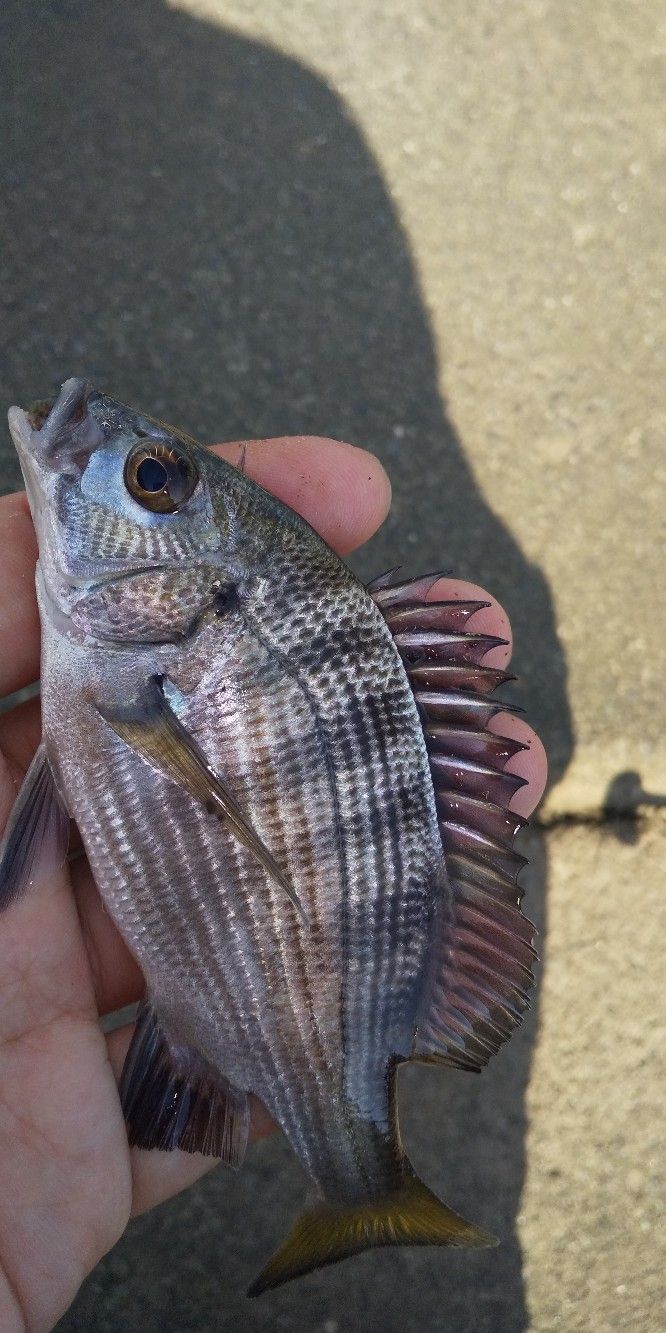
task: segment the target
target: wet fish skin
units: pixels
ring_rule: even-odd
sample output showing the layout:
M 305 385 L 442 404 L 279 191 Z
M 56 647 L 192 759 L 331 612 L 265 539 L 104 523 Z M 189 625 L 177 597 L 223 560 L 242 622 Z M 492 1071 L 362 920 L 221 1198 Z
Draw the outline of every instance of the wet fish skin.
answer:
M 247 1131 L 246 1092 L 256 1093 L 282 1127 L 311 1179 L 314 1200 L 254 1291 L 375 1244 L 484 1244 L 488 1236 L 455 1216 L 417 1180 L 400 1144 L 395 1095 L 396 1066 L 413 1055 L 477 1069 L 519 1020 L 528 970 L 524 931 L 505 968 L 496 933 L 495 880 L 513 882 L 491 847 L 479 895 L 490 932 L 453 1008 L 441 978 L 457 987 L 456 912 L 422 718 L 406 668 L 414 643 L 430 635 L 433 675 L 442 672 L 435 611 L 424 621 L 399 592 L 369 592 L 303 520 L 239 472 L 183 435 L 109 399 L 81 381 L 68 381 L 50 413 L 35 423 L 14 408 L 12 423 L 40 543 L 37 588 L 43 634 L 43 740 L 58 792 L 79 826 L 92 870 L 109 911 L 145 973 L 150 1006 L 144 1012 L 122 1088 L 132 1138 L 147 1145 L 219 1148 L 234 1164 L 241 1160 Z M 188 501 L 169 514 L 142 508 L 127 490 L 125 464 L 144 443 L 182 457 L 199 479 Z M 481 679 L 479 645 L 459 632 L 443 635 L 450 678 Z M 200 793 L 205 773 L 243 812 L 265 858 Z M 471 832 L 451 825 L 458 865 L 464 863 Z M 382 596 L 394 613 L 406 645 L 400 651 L 380 606 Z M 469 909 L 461 902 L 461 958 L 469 956 Z M 464 781 L 474 797 L 474 766 L 468 763 Z M 516 905 L 501 908 L 513 931 Z
M 388 1127 L 387 1064 L 397 1053 L 408 1055 L 413 1037 L 419 973 L 427 943 L 432 876 L 442 873 L 441 843 L 432 810 L 427 759 L 413 702 L 381 617 L 360 586 L 329 565 L 327 551 L 317 554 L 319 567 L 293 551 L 289 540 L 283 557 L 272 548 L 271 575 L 223 618 L 212 611 L 190 645 L 161 645 L 155 649 L 93 648 L 45 635 L 44 731 L 107 904 L 146 972 L 150 991 L 166 1028 L 200 1049 L 239 1086 L 252 1088 L 283 1126 L 318 1184 L 338 1191 L 337 1174 L 357 1176 L 353 1141 L 365 1116 L 373 1116 L 384 1135 Z M 180 693 L 179 718 L 226 780 L 293 882 L 309 917 L 306 932 L 255 861 L 191 802 L 188 810 L 181 791 L 150 771 L 111 734 L 91 701 L 122 705 L 154 674 L 165 675 Z M 373 993 L 368 973 L 377 951 L 377 928 L 390 912 L 390 888 L 401 900 L 381 949 L 387 994 Z M 362 643 L 369 721 L 358 741 L 350 726 L 349 704 L 363 712 L 354 643 Z M 163 902 L 158 940 L 146 940 L 143 920 L 152 918 L 166 876 L 173 881 L 167 932 Z M 391 726 L 395 757 L 393 778 L 385 774 L 385 742 L 373 717 Z M 130 902 L 127 889 L 129 844 L 143 848 L 141 879 L 134 868 Z M 403 912 L 414 917 L 409 936 L 417 959 L 405 957 L 399 936 Z M 204 956 L 207 964 L 194 1009 L 188 992 Z M 393 867 L 396 816 L 406 849 Z M 335 1167 L 331 1142 L 336 1129 L 345 1161 Z M 376 1029 L 369 1052 L 361 1035 L 371 1015 Z M 393 885 L 376 882 L 379 867 L 397 876 Z M 232 1010 L 237 1024 L 220 1032 L 220 1018 Z M 353 1045 L 345 1052 L 345 1025 L 357 1030 Z M 75 620 L 88 625 L 85 606 L 77 604 Z M 359 1190 L 375 1163 L 360 1167 Z M 187 823 L 189 848 L 182 848 L 182 826 Z M 186 991 L 173 1002 L 176 978 Z M 338 1115 L 342 1103 L 352 1128 Z M 218 899 L 216 916 L 205 908 Z M 110 791 L 108 812 L 100 806 Z M 205 930 L 195 927 L 205 912 Z M 154 810 L 160 811 L 156 840 Z

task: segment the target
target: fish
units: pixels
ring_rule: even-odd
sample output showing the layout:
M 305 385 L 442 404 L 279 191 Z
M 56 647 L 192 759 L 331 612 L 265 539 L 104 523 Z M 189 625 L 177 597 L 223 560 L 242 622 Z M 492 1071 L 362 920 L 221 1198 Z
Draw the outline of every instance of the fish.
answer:
M 386 1246 L 487 1246 L 495 1238 L 448 1207 L 416 1174 L 399 1137 L 397 1078 L 400 1065 L 412 1061 L 478 1073 L 521 1022 L 533 983 L 534 929 L 521 910 L 523 856 L 512 846 L 525 821 L 509 805 L 524 781 L 505 767 L 522 746 L 489 730 L 493 716 L 510 708 L 494 695 L 508 674 L 483 662 L 498 639 L 466 628 L 483 601 L 428 601 L 439 574 L 407 579 L 394 570 L 365 585 L 298 514 L 182 431 L 122 404 L 81 378 L 71 378 L 54 399 L 8 413 L 39 544 L 36 585 L 42 632 L 42 739 L 11 814 L 0 851 L 0 913 L 65 859 L 73 819 L 106 908 L 144 973 L 146 989 L 118 1088 L 130 1144 L 144 1149 L 201 1151 L 238 1168 L 247 1149 L 250 1095 L 264 1103 L 308 1175 L 308 1197 L 286 1238 L 249 1289 L 251 1296 L 371 1248 Z

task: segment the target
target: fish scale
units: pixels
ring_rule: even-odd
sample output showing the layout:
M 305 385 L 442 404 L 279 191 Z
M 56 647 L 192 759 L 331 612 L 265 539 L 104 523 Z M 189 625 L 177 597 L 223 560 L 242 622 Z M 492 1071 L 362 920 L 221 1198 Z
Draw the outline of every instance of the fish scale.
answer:
M 176 978 L 200 976 L 199 1000 L 208 999 L 217 1014 L 243 1016 L 240 1034 L 257 1055 L 267 1057 L 266 1075 L 260 1087 L 270 1087 L 287 1052 L 287 1042 L 282 1034 L 276 1051 L 271 1024 L 272 1010 L 269 1006 L 253 1004 L 253 978 L 245 980 L 241 972 L 234 970 L 234 959 L 244 961 L 248 955 L 247 943 L 243 949 L 232 947 L 226 968 L 215 967 L 202 974 L 200 959 L 215 959 L 220 925 L 228 916 L 228 906 L 240 905 L 248 895 L 220 892 L 215 911 L 210 905 L 211 891 L 230 879 L 228 866 L 220 866 L 219 851 L 211 836 L 211 821 L 194 809 L 188 822 L 190 844 L 188 849 L 179 848 L 182 810 L 171 817 L 166 789 L 145 803 L 152 811 L 157 803 L 164 813 L 157 867 L 151 857 L 141 865 L 142 877 L 136 877 L 137 864 L 130 865 L 139 917 L 160 922 L 159 934 L 153 928 L 147 953 L 138 940 L 139 955 L 150 980 L 156 954 Z M 131 802 L 124 806 L 121 800 L 112 828 L 99 827 L 96 844 L 89 843 L 89 853 L 95 873 L 111 882 L 108 903 L 126 934 L 132 935 L 134 911 L 128 920 L 113 894 L 113 867 L 126 837 L 137 842 L 145 830 L 146 814 L 134 797 L 138 787 L 134 780 Z M 188 912 L 186 928 L 180 921 L 183 902 L 169 886 L 160 863 L 182 873 L 171 880 L 191 883 L 196 892 L 191 894 L 193 902 L 207 905 L 208 920 L 201 924 L 193 911 Z M 223 1044 L 219 1052 L 219 1027 L 216 1023 L 217 1036 L 209 1031 L 200 1034 L 206 1039 L 205 1053 L 230 1057 Z M 85 808 L 74 811 L 84 833 L 88 834 Z M 178 950 L 174 949 L 174 925 L 179 921 Z M 189 1023 L 179 1029 L 178 1036 L 190 1036 Z M 123 888 L 127 878 L 120 872 L 116 880 Z M 261 921 L 261 933 L 254 931 L 258 939 L 266 939 Z M 253 919 L 246 914 L 245 920 L 252 930 Z M 237 1073 L 232 1051 L 231 1072 Z M 196 1023 L 196 1015 L 189 1014 L 190 1023 Z M 160 899 L 159 913 L 154 905 Z
M 120 1096 L 132 1146 L 203 1151 L 239 1166 L 249 1137 L 248 1095 L 259 1096 L 283 1130 L 310 1177 L 310 1201 L 249 1294 L 378 1245 L 486 1245 L 493 1239 L 453 1213 L 418 1179 L 400 1142 L 395 1075 L 400 1062 L 417 1058 L 452 1069 L 479 1070 L 522 1019 L 532 978 L 532 929 L 520 911 L 520 858 L 511 845 L 522 824 L 507 808 L 521 781 L 505 767 L 520 747 L 488 730 L 499 708 L 490 697 L 507 674 L 482 664 L 496 638 L 469 632 L 468 621 L 483 604 L 427 601 L 437 576 L 399 581 L 394 571 L 366 589 L 304 521 L 242 474 L 172 428 L 125 407 L 78 380 L 70 380 L 50 408 L 9 414 L 40 543 L 37 584 L 42 630 L 42 743 L 24 781 L 0 851 L 0 912 L 64 857 L 68 813 L 75 817 L 103 902 L 145 973 L 147 989 L 121 1079 Z
M 300 1072 L 299 1077 L 301 1096 L 308 1095 L 307 1080 L 310 1073 L 316 1077 L 316 1070 L 309 1070 L 312 1062 L 312 1053 L 307 1044 L 307 1038 L 312 1035 L 308 1006 L 294 994 L 293 986 L 302 991 L 302 978 L 293 966 L 288 967 L 287 986 L 291 983 L 291 997 L 294 1015 L 299 1016 L 298 1027 L 302 1039 L 298 1044 L 293 1034 L 289 1041 L 292 1060 L 296 1059 L 297 1066 Z M 269 1041 L 273 1039 L 271 1030 L 268 1025 L 274 1017 L 273 998 L 280 994 L 279 976 L 276 983 L 272 988 L 264 1020 L 264 1038 Z M 255 933 L 257 949 L 263 950 L 272 937 L 272 931 L 267 932 L 266 921 L 261 919 Z M 275 1112 L 279 1112 L 279 1106 L 275 1100 L 277 1093 L 271 1086 L 272 1080 L 256 1090 L 267 1102 Z M 253 807 L 256 826 L 263 829 L 260 807 L 256 803 Z M 274 890 L 269 887 L 269 892 L 272 896 L 272 911 L 279 915 L 282 904 L 274 902 Z M 298 934 L 300 930 L 299 924 L 292 920 L 284 925 L 291 928 L 292 934 Z M 284 1042 L 284 1035 L 282 1035 L 279 1055 L 275 1058 L 283 1061 L 285 1057 Z M 330 1007 L 337 1011 L 337 984 L 336 982 L 333 1003 Z M 259 970 L 264 974 L 269 971 L 267 962 L 263 960 Z M 329 1098 L 332 1090 L 328 1079 L 328 1092 Z M 270 834 L 270 823 L 266 826 L 266 832 Z M 309 1094 L 312 1099 L 315 1095 L 311 1088 Z M 318 1103 L 321 1099 L 316 1095 L 315 1099 Z M 320 1007 L 322 998 L 320 985 Z M 295 1058 L 300 1054 L 300 1060 Z
M 308 683 L 308 687 L 311 691 L 314 688 L 313 683 L 314 682 L 310 681 Z
M 321 658 L 307 633 L 290 637 L 288 617 L 277 616 L 272 638 L 281 653 L 288 657 L 291 672 L 306 674 L 306 686 L 314 700 L 331 749 L 342 827 L 360 829 L 350 849 L 354 859 L 341 902 L 343 921 L 342 956 L 348 959 L 343 986 L 345 1027 L 358 1033 L 344 1076 L 347 1093 L 381 1114 L 384 1108 L 385 1037 L 387 1025 L 393 1029 L 394 1041 L 409 1041 L 412 1015 L 405 1004 L 401 1032 L 384 999 L 394 993 L 380 985 L 388 954 L 397 961 L 393 938 L 400 935 L 400 918 L 412 920 L 412 932 L 421 934 L 416 964 L 409 957 L 402 984 L 416 1007 L 415 990 L 425 946 L 425 920 L 431 876 L 441 873 L 442 853 L 430 783 L 426 782 L 427 756 L 419 728 L 415 729 L 416 706 L 404 676 L 394 661 L 392 674 L 385 666 L 384 692 L 377 691 L 375 659 L 381 660 L 388 629 L 360 586 L 342 613 L 326 588 L 313 587 L 312 572 L 307 569 L 305 595 L 316 601 L 318 623 L 324 618 L 330 638 L 339 635 L 333 687 L 329 669 L 322 671 Z M 382 855 L 371 832 L 376 788 L 383 781 L 389 786 L 385 808 L 396 814 L 393 796 L 403 777 L 400 735 L 408 757 L 410 783 L 423 797 L 418 842 L 411 847 L 407 835 L 383 842 L 384 853 L 393 863 L 388 874 L 378 875 L 378 857 Z M 382 729 L 374 718 L 379 699 L 391 716 L 396 739 L 388 765 Z M 362 668 L 368 684 L 364 699 L 357 658 L 340 654 L 340 642 L 353 642 L 352 627 L 364 650 Z M 289 599 L 303 595 L 292 567 L 289 577 Z M 406 848 L 411 849 L 414 869 L 409 877 L 402 869 Z M 430 842 L 423 843 L 424 824 L 430 831 Z M 386 915 L 392 923 L 390 932 L 383 923 Z
M 304 784 L 296 788 L 297 807 L 294 818 L 290 813 L 294 803 L 293 783 L 283 784 L 286 774 L 279 756 L 284 753 L 282 716 L 287 712 L 291 726 L 298 711 L 292 688 L 288 692 L 290 696 L 279 705 L 275 690 L 267 693 L 265 678 L 261 679 L 259 687 L 251 692 L 242 676 L 237 687 L 243 699 L 243 710 L 234 713 L 232 726 L 228 715 L 225 728 L 203 733 L 202 740 L 209 753 L 217 751 L 238 756 L 232 776 L 251 810 L 254 825 L 272 846 L 286 855 L 291 851 L 292 862 L 286 868 L 298 877 L 304 901 L 312 904 L 311 921 L 316 923 L 318 911 L 314 896 L 321 880 L 311 859 L 302 864 L 303 840 L 289 836 L 289 824 L 303 827 L 306 810 L 301 800 Z M 269 883 L 273 912 L 280 914 L 283 904 Z M 339 1007 L 337 988 L 329 1007 L 336 1016 Z M 293 930 L 295 924 L 287 905 L 285 928 Z M 260 941 L 272 938 L 272 933 L 264 928 L 259 937 Z M 266 751 L 272 754 L 269 772 L 263 756 Z M 330 885 L 331 871 L 330 858 L 324 858 L 328 870 L 327 879 Z M 294 984 L 298 983 L 299 969 L 292 967 Z M 329 971 L 336 976 L 335 960 L 329 964 Z M 315 969 L 315 958 L 310 950 L 310 966 Z M 308 843 L 313 844 L 314 833 L 308 830 Z M 319 952 L 318 963 L 320 969 L 325 957 Z M 247 745 L 250 733 L 256 743 Z

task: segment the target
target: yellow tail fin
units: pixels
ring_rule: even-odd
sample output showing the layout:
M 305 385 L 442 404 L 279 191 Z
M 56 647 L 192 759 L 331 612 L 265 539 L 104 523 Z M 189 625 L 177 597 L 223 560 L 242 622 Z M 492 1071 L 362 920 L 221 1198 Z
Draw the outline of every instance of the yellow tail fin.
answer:
M 248 1291 L 248 1296 L 255 1296 L 314 1270 L 374 1247 L 408 1245 L 435 1245 L 481 1247 L 497 1244 L 494 1237 L 462 1219 L 439 1200 L 416 1176 L 412 1174 L 396 1192 L 379 1199 L 348 1207 L 323 1203 L 302 1213 L 281 1247 L 272 1257 Z

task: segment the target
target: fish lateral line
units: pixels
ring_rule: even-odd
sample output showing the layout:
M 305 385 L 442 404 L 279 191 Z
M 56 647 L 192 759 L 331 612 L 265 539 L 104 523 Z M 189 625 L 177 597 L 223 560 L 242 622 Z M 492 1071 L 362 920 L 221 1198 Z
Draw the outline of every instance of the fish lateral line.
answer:
M 308 923 L 307 915 L 298 895 L 224 781 L 210 766 L 199 746 L 180 721 L 166 698 L 164 690 L 164 676 L 154 675 L 148 679 L 145 699 L 143 703 L 108 708 L 92 698 L 92 703 L 104 721 L 124 743 L 142 758 L 194 797 L 210 814 L 215 815 L 250 852 L 287 895 L 304 924 Z

